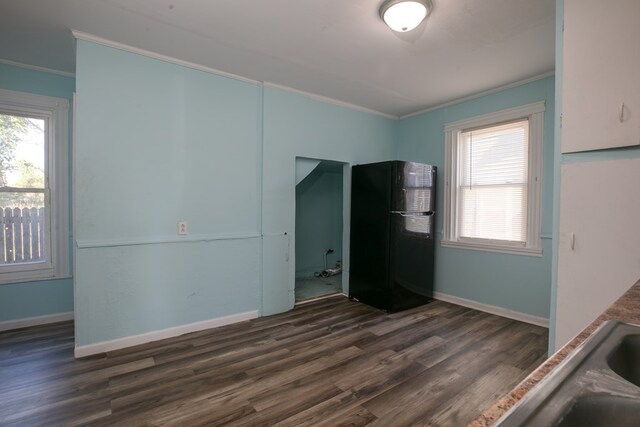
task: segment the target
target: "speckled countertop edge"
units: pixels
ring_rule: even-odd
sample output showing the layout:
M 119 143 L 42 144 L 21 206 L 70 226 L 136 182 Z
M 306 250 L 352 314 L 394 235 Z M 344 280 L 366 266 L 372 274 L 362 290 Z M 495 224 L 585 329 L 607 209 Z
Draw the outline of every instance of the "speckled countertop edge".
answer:
M 532 388 L 539 382 L 574 350 L 584 342 L 601 324 L 608 320 L 620 320 L 627 323 L 640 324 L 640 280 L 635 284 L 594 321 L 567 344 L 548 359 L 519 384 L 514 389 L 491 406 L 481 415 L 470 423 L 468 427 L 485 427 L 493 425 L 498 419 L 512 407 Z

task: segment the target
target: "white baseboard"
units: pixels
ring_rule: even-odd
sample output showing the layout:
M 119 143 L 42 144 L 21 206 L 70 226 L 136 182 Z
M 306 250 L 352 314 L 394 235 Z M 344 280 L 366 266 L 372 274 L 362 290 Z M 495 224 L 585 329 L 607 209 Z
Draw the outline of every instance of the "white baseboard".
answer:
M 74 312 L 65 312 L 63 313 L 57 313 L 48 315 L 33 317 L 19 319 L 0 322 L 0 331 L 4 331 L 28 327 L 71 320 L 74 320 Z
M 160 340 L 179 336 L 185 334 L 218 327 L 247 320 L 253 319 L 259 317 L 259 312 L 256 310 L 197 322 L 131 336 L 85 345 L 75 347 L 74 354 L 75 358 L 80 358 L 147 343 Z
M 508 318 L 547 328 L 549 327 L 549 320 L 545 318 L 507 309 L 500 307 L 482 303 L 476 301 L 470 300 L 455 296 L 434 291 L 433 296 L 434 299 L 470 308 Z

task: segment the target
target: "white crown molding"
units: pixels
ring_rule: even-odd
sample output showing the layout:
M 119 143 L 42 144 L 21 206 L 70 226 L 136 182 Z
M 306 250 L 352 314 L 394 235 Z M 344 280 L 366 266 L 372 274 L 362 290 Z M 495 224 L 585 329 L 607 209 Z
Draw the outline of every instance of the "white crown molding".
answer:
M 468 118 L 446 123 L 444 126 L 444 132 L 456 131 L 463 129 L 469 129 L 490 124 L 532 116 L 533 114 L 542 113 L 545 111 L 545 100 L 536 102 L 521 106 L 506 109 Z
M 66 321 L 74 320 L 74 312 L 64 312 L 62 313 L 58 313 L 47 315 L 25 318 L 6 321 L 0 322 L 0 331 L 5 331 L 41 325 Z
M 450 101 L 405 115 L 399 117 L 400 120 L 423 114 L 446 107 L 454 105 L 475 99 L 509 89 L 547 78 L 555 75 L 555 70 L 553 70 L 548 72 L 537 75 L 533 77 L 511 83 L 471 95 Z
M 44 67 L 17 62 L 4 59 L 0 59 L 0 64 L 2 64 L 14 66 L 47 73 L 52 74 L 60 75 L 61 76 L 75 78 L 75 74 L 73 73 L 52 69 Z
M 510 310 L 505 308 L 487 304 L 439 292 L 433 292 L 433 298 L 442 301 L 466 307 L 507 318 L 547 328 L 549 327 L 549 320 L 546 318 L 516 311 Z
M 175 337 L 189 333 L 214 328 L 257 318 L 259 314 L 256 310 L 192 323 L 136 335 L 85 345 L 75 347 L 74 354 L 75 358 L 79 358 L 143 344 L 164 339 Z
M 286 86 L 273 83 L 269 83 L 251 79 L 202 65 L 165 55 L 117 42 L 77 30 L 71 30 L 73 36 L 77 39 L 86 41 L 128 52 L 197 70 L 237 80 L 256 85 L 273 88 L 293 93 L 323 102 L 392 119 L 397 120 L 398 117 L 332 98 L 306 92 Z
M 264 82 L 263 85 L 268 88 L 272 88 L 288 92 L 305 97 L 322 102 L 354 110 L 376 115 L 395 120 L 399 120 L 399 117 L 394 115 L 384 113 L 364 107 L 320 95 L 315 94 L 296 89 L 290 87 L 269 82 Z
M 555 75 L 555 70 L 550 71 L 539 75 L 454 100 L 401 116 L 384 113 L 376 110 L 328 97 L 304 91 L 287 86 L 269 82 L 252 79 L 199 64 L 135 47 L 80 31 L 71 29 L 72 34 L 76 39 L 90 42 L 132 53 L 197 70 L 237 80 L 256 85 L 282 90 L 322 102 L 391 119 L 400 120 L 471 100 L 549 77 Z
M 146 50 L 107 39 L 77 30 L 72 29 L 71 32 L 76 39 L 90 42 L 102 45 L 108 47 L 132 53 L 170 63 L 182 66 L 188 68 L 237 80 L 255 85 L 261 85 L 260 81 L 255 80 L 202 65 L 188 61 Z

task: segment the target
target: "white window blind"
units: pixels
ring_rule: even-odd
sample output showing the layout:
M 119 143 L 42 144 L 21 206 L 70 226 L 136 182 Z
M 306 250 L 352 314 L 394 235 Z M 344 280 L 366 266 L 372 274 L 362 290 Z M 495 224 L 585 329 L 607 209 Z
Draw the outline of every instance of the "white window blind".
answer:
M 544 126 L 544 102 L 521 106 L 445 124 L 445 174 L 443 228 L 442 246 L 487 251 L 538 256 L 542 255 L 540 235 L 541 225 L 541 181 Z
M 457 234 L 460 239 L 471 238 L 526 243 L 527 236 L 528 145 L 529 123 L 527 119 L 509 123 L 463 131 L 459 136 L 458 157 L 458 187 Z

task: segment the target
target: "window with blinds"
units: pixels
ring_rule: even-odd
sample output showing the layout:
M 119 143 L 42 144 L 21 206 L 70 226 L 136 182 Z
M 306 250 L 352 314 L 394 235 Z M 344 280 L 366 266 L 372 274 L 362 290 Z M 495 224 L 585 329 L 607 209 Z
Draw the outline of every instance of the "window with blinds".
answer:
M 463 120 L 445 125 L 445 183 L 442 245 L 481 250 L 536 255 L 541 255 L 540 232 L 541 210 L 540 203 L 542 159 L 544 102 L 524 106 Z
M 519 242 L 524 245 L 526 240 L 528 167 L 528 141 L 529 127 L 528 118 L 516 122 L 465 131 L 460 134 L 459 139 L 458 164 L 459 164 L 457 224 L 459 237 Z

